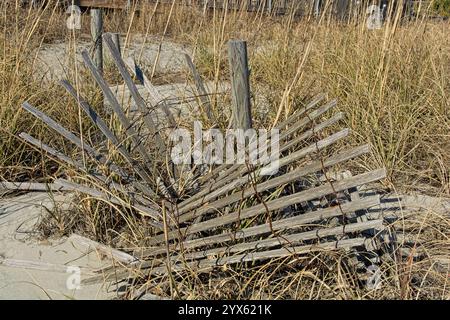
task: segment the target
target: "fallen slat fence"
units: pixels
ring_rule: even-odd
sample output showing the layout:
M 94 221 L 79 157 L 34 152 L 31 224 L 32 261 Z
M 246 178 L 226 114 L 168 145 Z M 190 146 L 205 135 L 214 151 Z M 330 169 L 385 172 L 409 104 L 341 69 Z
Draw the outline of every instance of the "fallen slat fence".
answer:
M 267 175 L 269 164 L 250 165 L 242 164 L 210 166 L 207 172 L 193 168 L 178 171 L 182 179 L 195 181 L 191 190 L 181 192 L 177 177 L 164 160 L 170 151 L 165 130 L 156 130 L 158 124 L 150 109 L 160 102 L 156 93 L 150 106 L 142 97 L 132 78 L 134 63 L 125 63 L 113 42 L 110 34 L 104 34 L 104 41 L 138 108 L 138 119 L 130 119 L 100 72 L 95 66 L 87 52 L 83 52 L 84 63 L 110 103 L 112 110 L 122 126 L 121 132 L 112 129 L 93 107 L 66 80 L 60 83 L 76 101 L 110 146 L 106 153 L 92 146 L 25 101 L 22 107 L 87 154 L 89 163 L 103 165 L 101 169 L 87 170 L 79 159 L 73 159 L 24 132 L 19 135 L 23 140 L 77 171 L 83 179 L 60 177 L 51 183 L 13 182 L 0 182 L 0 188 L 13 190 L 62 191 L 75 191 L 90 197 L 125 207 L 146 219 L 153 229 L 145 247 L 121 254 L 117 251 L 110 252 L 121 258 L 117 267 L 104 269 L 84 283 L 114 279 L 138 278 L 171 272 L 179 274 L 189 270 L 201 272 L 225 265 L 244 264 L 330 250 L 347 250 L 355 248 L 370 251 L 377 249 L 376 237 L 385 227 L 382 219 L 359 218 L 355 213 L 379 205 L 379 196 L 361 197 L 357 194 L 358 187 L 385 179 L 386 173 L 384 168 L 336 179 L 331 173 L 333 168 L 345 166 L 348 161 L 370 153 L 369 145 L 365 145 L 342 149 L 338 144 L 352 133 L 346 128 L 339 130 L 333 129 L 343 117 L 342 113 L 331 114 L 338 101 L 325 101 L 325 94 L 316 95 L 311 102 L 278 125 L 280 150 L 278 173 Z M 205 89 L 192 61 L 187 57 L 187 67 L 192 72 L 198 95 L 205 95 Z M 198 99 L 199 110 L 211 108 L 208 100 Z M 79 241 L 105 251 L 106 247 L 87 240 Z M 111 153 L 120 155 L 124 161 L 112 161 Z M 144 75 L 148 91 L 156 90 Z M 120 136 L 125 136 L 131 147 L 126 148 Z M 111 173 L 117 173 L 118 181 L 109 180 Z M 251 108 L 246 106 L 247 116 L 251 116 Z M 176 119 L 172 118 L 172 126 L 177 127 Z M 174 116 L 170 113 L 166 113 L 167 119 Z M 139 120 L 145 126 L 138 126 Z

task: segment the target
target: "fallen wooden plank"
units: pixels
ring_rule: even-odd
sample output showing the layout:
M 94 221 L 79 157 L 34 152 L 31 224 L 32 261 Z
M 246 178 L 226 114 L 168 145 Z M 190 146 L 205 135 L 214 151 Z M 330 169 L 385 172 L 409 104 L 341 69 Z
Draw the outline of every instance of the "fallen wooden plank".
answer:
M 143 141 L 140 141 L 140 136 L 134 128 L 132 124 L 126 115 L 109 86 L 103 78 L 100 73 L 94 65 L 91 59 L 87 50 L 83 50 L 82 55 L 85 64 L 90 71 L 98 85 L 99 85 L 104 94 L 104 95 L 109 102 L 113 110 L 117 116 L 123 128 L 127 134 L 129 138 L 133 141 L 135 147 L 138 151 L 145 163 L 148 168 L 152 168 L 150 165 L 151 161 L 143 145 Z M 63 86 L 67 87 L 67 83 L 63 82 Z
M 184 222 L 203 214 L 219 210 L 225 206 L 241 200 L 243 200 L 255 194 L 255 188 L 259 193 L 294 181 L 300 178 L 326 168 L 339 164 L 343 162 L 360 156 L 369 152 L 371 147 L 368 145 L 363 145 L 363 146 L 344 151 L 336 155 L 329 158 L 323 159 L 323 161 L 317 160 L 305 166 L 296 169 L 285 174 L 258 184 L 254 187 L 252 186 L 238 192 L 233 193 L 228 196 L 208 204 L 206 204 L 208 201 L 234 190 L 248 182 L 250 178 L 246 176 L 236 180 L 212 193 L 210 197 L 206 197 L 203 199 L 202 207 L 188 211 L 179 210 L 179 214 L 183 214 L 179 217 L 179 222 Z
M 56 158 L 77 169 L 84 171 L 83 164 L 68 157 L 64 154 L 58 151 L 43 143 L 39 140 L 24 132 L 23 132 L 19 134 L 20 138 L 29 143 L 46 152 Z
M 111 34 L 107 33 L 102 36 L 120 73 L 122 76 L 142 116 L 143 120 L 156 143 L 161 154 L 165 154 L 166 150 L 166 146 L 158 131 L 156 126 L 151 117 L 148 109 L 145 102 L 137 89 L 125 64 L 112 39 Z
M 225 185 L 231 181 L 238 179 L 244 174 L 249 171 L 246 167 L 216 182 L 213 182 L 188 199 L 178 204 L 178 209 L 179 215 L 195 208 L 216 196 L 213 191 Z M 310 154 L 321 150 L 333 144 L 341 139 L 349 135 L 349 129 L 344 129 L 324 139 L 310 145 L 304 148 L 279 159 L 279 169 Z M 267 171 L 271 171 L 272 169 L 269 164 L 268 166 L 261 168 L 258 175 L 265 175 Z
M 288 246 L 296 245 L 303 241 L 318 239 L 334 236 L 376 228 L 378 230 L 383 229 L 383 222 L 382 219 L 350 224 L 331 228 L 326 228 L 287 235 L 279 236 L 275 235 L 274 237 L 250 242 L 246 242 L 234 245 L 206 250 L 190 253 L 184 253 L 183 256 L 185 260 L 193 260 L 195 259 L 217 257 L 225 254 L 236 253 L 240 253 L 251 250 L 267 249 L 271 247 L 290 245 Z
M 133 71 L 137 78 L 141 83 L 145 87 L 149 94 L 148 98 L 152 99 L 151 100 L 151 107 L 156 108 L 160 106 L 165 114 L 171 127 L 176 128 L 177 124 L 172 113 L 167 104 L 165 99 L 159 92 L 146 76 L 140 67 L 136 63 L 133 59 L 128 59 L 124 61 L 128 68 Z
M 386 177 L 386 170 L 383 168 L 359 175 L 343 180 L 335 182 L 331 185 L 327 184 L 286 196 L 277 198 L 277 199 L 256 205 L 252 207 L 240 210 L 240 211 L 217 217 L 197 224 L 171 231 L 168 234 L 169 241 L 181 236 L 184 237 L 190 234 L 203 231 L 238 222 L 244 219 L 251 218 L 266 212 L 276 210 L 295 204 L 320 198 L 320 197 L 361 185 L 377 181 Z M 155 245 L 164 241 L 164 235 L 157 235 L 149 240 L 149 245 Z
M 71 266 L 56 264 L 38 261 L 24 260 L 14 259 L 0 258 L 0 266 L 25 269 L 37 270 L 42 271 L 63 273 L 67 273 Z M 95 275 L 94 271 L 84 267 L 79 267 L 85 275 Z
M 28 102 L 24 102 L 21 107 L 42 121 L 46 124 L 51 128 L 76 145 L 81 149 L 85 151 L 96 159 L 100 160 L 104 157 L 88 144 L 84 141 L 82 142 L 80 138 L 79 138 L 56 122 L 56 121 L 51 118 L 44 113 L 30 105 Z
M 107 193 L 99 191 L 95 189 L 91 188 L 62 179 L 55 180 L 55 184 L 62 186 L 65 190 L 76 191 L 92 196 L 92 197 L 116 204 L 136 209 L 139 213 L 145 216 L 152 218 L 155 221 L 148 221 L 148 223 L 157 228 L 162 230 L 162 223 L 160 223 L 161 215 L 158 210 L 150 207 L 141 205 L 134 203 L 128 203 L 124 200 L 117 196 L 111 193 Z
M 89 249 L 97 251 L 113 259 L 125 264 L 130 264 L 139 261 L 136 257 L 124 252 L 105 245 L 92 240 L 82 236 L 75 234 L 70 235 L 70 240 Z
M 181 244 L 177 243 L 170 248 L 174 252 L 179 252 L 183 247 L 183 250 L 190 250 L 204 246 L 208 246 L 229 241 L 235 241 L 249 237 L 258 236 L 275 232 L 288 230 L 322 220 L 349 214 L 356 210 L 366 209 L 380 204 L 380 199 L 379 194 L 375 196 L 364 198 L 357 201 L 348 202 L 337 206 L 318 210 L 302 214 L 292 217 L 278 220 L 267 223 L 230 232 L 223 233 L 216 235 L 208 236 L 193 240 L 186 241 Z M 134 253 L 141 258 L 165 254 L 166 248 L 150 248 L 139 252 L 137 251 Z
M 210 101 L 202 79 L 195 66 L 191 58 L 188 54 L 185 54 L 184 56 L 194 81 L 197 91 L 199 97 L 202 104 L 205 108 L 201 108 L 206 112 L 206 116 L 212 121 L 214 121 L 212 112 L 212 108 L 211 103 Z
M 0 189 L 24 191 L 41 191 L 46 192 L 51 191 L 56 192 L 69 191 L 60 185 L 53 183 L 44 183 L 22 182 L 14 182 L 0 181 Z
M 139 162 L 135 161 L 131 155 L 123 146 L 123 142 L 121 142 L 109 128 L 107 124 L 103 120 L 93 109 L 87 102 L 84 98 L 80 96 L 72 86 L 66 81 L 61 82 L 64 87 L 77 101 L 79 105 L 90 119 L 100 130 L 107 139 L 115 146 L 118 151 L 123 157 L 131 166 L 136 173 L 145 181 L 150 185 L 154 182 L 145 169 L 141 166 Z M 145 189 L 147 194 L 150 196 L 156 196 L 156 192 L 147 185 Z
M 313 108 L 325 98 L 325 94 L 320 94 L 315 96 L 311 102 L 307 104 L 304 108 L 297 112 L 292 115 L 275 128 L 282 130 L 288 125 L 293 122 L 309 110 Z M 216 168 L 211 172 L 199 178 L 200 183 L 204 183 L 221 174 L 224 176 L 230 174 L 230 168 L 228 168 L 226 164 L 222 164 Z M 231 172 L 236 170 L 236 166 L 234 166 Z M 227 170 L 227 172 L 221 173 L 223 170 Z

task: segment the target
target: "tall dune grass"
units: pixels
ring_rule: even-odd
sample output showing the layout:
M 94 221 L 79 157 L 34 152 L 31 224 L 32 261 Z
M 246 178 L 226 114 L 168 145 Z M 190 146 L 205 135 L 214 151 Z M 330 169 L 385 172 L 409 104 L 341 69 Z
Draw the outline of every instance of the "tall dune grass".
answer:
M 405 22 L 395 10 L 381 30 L 367 30 L 363 18 L 343 22 L 330 19 L 328 10 L 320 19 L 296 19 L 291 15 L 280 17 L 236 11 L 208 11 L 182 7 L 159 6 L 142 12 L 106 12 L 106 31 L 126 33 L 125 50 L 137 34 L 148 36 L 146 41 L 172 41 L 186 44 L 203 77 L 217 81 L 228 80 L 227 41 L 235 37 L 248 40 L 255 125 L 269 127 L 293 113 L 318 92 L 326 92 L 329 98 L 338 98 L 338 106 L 346 115 L 345 124 L 355 132 L 347 144 L 371 143 L 374 151 L 368 159 L 351 164 L 354 171 L 384 167 L 388 168 L 388 179 L 384 182 L 386 187 L 446 196 L 450 193 L 449 171 L 450 155 L 450 53 L 449 22 L 429 20 L 425 18 Z M 73 147 L 20 109 L 21 102 L 27 101 L 49 114 L 66 127 L 96 145 L 97 131 L 81 114 L 77 106 L 57 84 L 38 77 L 40 48 L 62 40 L 68 47 L 67 76 L 96 108 L 101 108 L 98 90 L 81 66 L 75 64 L 75 48 L 80 39 L 88 38 L 89 16 L 83 15 L 83 30 L 70 32 L 65 26 L 67 15 L 50 0 L 37 10 L 19 6 L 19 1 L 6 1 L 0 4 L 0 179 L 17 180 L 45 180 L 49 177 L 68 173 L 58 164 L 18 139 L 17 134 L 26 131 L 72 156 L 78 156 Z M 448 273 L 436 271 L 435 267 L 449 256 L 449 216 L 427 211 L 395 226 L 414 238 L 425 258 L 418 263 L 411 259 L 384 257 L 381 263 L 384 290 L 366 290 L 355 277 L 355 269 L 346 263 L 348 257 L 345 252 L 309 255 L 289 263 L 275 261 L 244 270 L 226 269 L 207 275 L 190 274 L 179 281 L 180 298 L 362 298 L 449 298 Z M 119 232 L 128 246 L 139 246 L 147 235 L 145 221 L 139 221 L 126 212 L 109 219 L 113 212 L 111 208 L 107 210 L 96 201 L 86 199 L 77 206 L 78 223 L 71 218 L 67 228 L 80 229 L 99 240 L 116 245 L 111 239 Z M 151 279 L 155 294 L 168 295 L 169 288 L 157 285 L 161 279 Z M 107 79 L 115 79 L 112 71 L 105 69 Z M 214 113 L 226 117 L 217 108 Z

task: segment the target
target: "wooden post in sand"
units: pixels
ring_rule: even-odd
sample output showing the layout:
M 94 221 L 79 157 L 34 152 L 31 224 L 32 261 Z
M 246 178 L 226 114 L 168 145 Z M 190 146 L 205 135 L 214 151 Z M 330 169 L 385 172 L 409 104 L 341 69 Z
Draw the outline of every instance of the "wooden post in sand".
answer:
M 245 41 L 237 40 L 231 40 L 228 45 L 229 53 L 229 59 L 231 78 L 232 99 L 233 105 L 233 127 L 237 129 L 248 129 L 252 127 L 251 106 L 250 96 L 249 73 L 247 51 L 247 46 Z
M 93 62 L 94 60 L 95 65 L 101 74 L 103 74 L 103 46 L 102 42 L 103 26 L 103 16 L 102 9 L 96 8 L 92 8 L 90 12 L 91 16 L 91 34 L 94 45 Z

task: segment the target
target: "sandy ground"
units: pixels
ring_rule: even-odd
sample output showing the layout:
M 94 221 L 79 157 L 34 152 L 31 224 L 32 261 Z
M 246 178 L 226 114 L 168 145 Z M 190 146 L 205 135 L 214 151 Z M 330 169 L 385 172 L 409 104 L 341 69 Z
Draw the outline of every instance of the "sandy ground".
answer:
M 48 210 L 52 210 L 57 206 L 64 208 L 70 200 L 71 196 L 57 195 L 52 199 L 47 193 L 30 193 L 20 196 L 0 200 L 0 299 L 109 299 L 115 296 L 114 288 L 100 285 L 82 286 L 76 290 L 78 279 L 72 277 L 80 271 L 80 279 L 87 277 L 95 270 L 106 265 L 108 261 L 102 260 L 95 252 L 79 245 L 69 238 L 64 238 L 57 241 L 45 241 L 39 242 L 32 239 L 32 228 L 39 216 Z
M 155 73 L 178 72 L 183 71 L 186 67 L 184 54 L 189 53 L 189 49 L 182 45 L 168 41 L 164 41 L 160 49 L 160 53 L 158 57 L 159 44 L 158 40 L 153 38 L 149 38 L 145 41 L 138 37 L 134 37 L 131 44 L 122 48 L 122 55 L 125 57 L 132 57 L 136 59 L 141 66 L 153 66 L 156 60 Z M 75 47 L 65 42 L 58 42 L 50 44 L 46 44 L 42 46 L 36 56 L 36 68 L 38 76 L 49 81 L 61 80 L 67 77 L 69 66 L 73 65 L 74 59 L 77 63 L 78 67 L 84 67 L 81 56 L 82 50 L 86 49 L 91 53 L 93 49 L 92 42 L 88 40 L 78 40 Z M 105 43 L 103 46 L 105 65 L 113 63 Z M 124 46 L 125 38 L 121 37 L 122 46 Z

